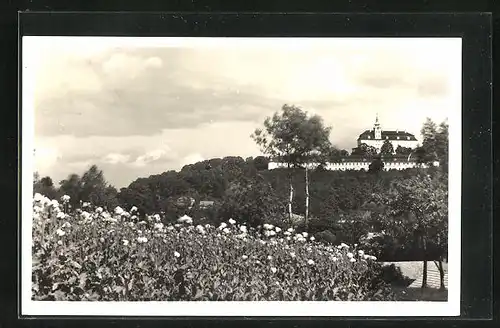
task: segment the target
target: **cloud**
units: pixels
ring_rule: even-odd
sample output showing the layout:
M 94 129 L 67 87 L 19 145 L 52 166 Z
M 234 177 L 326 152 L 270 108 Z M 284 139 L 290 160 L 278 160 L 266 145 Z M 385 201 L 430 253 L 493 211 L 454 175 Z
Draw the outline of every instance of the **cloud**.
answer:
M 191 164 L 198 162 L 204 161 L 206 159 L 198 153 L 192 153 L 194 154 L 190 154 L 182 159 L 180 162 L 180 166 L 183 166 Z
M 138 156 L 134 162 L 132 164 L 136 166 L 145 166 L 151 163 L 156 162 L 163 161 L 167 160 L 167 161 L 171 160 L 176 157 L 174 156 L 176 155 L 172 154 L 170 149 L 166 149 L 165 148 L 161 149 L 157 149 L 150 151 L 143 155 Z
M 127 163 L 130 159 L 130 155 L 123 154 L 117 153 L 111 153 L 107 155 L 102 159 L 104 163 L 114 164 L 123 163 Z
M 64 40 L 55 38 L 39 41 L 37 46 L 23 48 L 37 54 L 32 62 L 25 65 L 35 78 L 35 122 L 36 148 L 41 150 L 36 163 L 40 173 L 63 178 L 70 173 L 82 173 L 90 164 L 97 164 L 111 182 L 118 186 L 126 185 L 136 178 L 173 169 L 180 170 L 183 165 L 215 157 L 260 155 L 259 149 L 249 136 L 270 115 L 286 103 L 298 105 L 309 112 L 319 114 L 332 129 L 330 138 L 333 144 L 346 149 L 354 148 L 358 134 L 372 127 L 377 112 L 384 129 L 405 129 L 417 135 L 426 115 L 439 122 L 453 109 L 460 109 L 460 95 L 461 63 L 460 48 L 443 39 L 351 39 L 293 40 L 288 43 L 282 40 L 257 40 L 253 39 L 209 42 L 201 46 L 146 46 L 144 39 L 124 45 L 120 38 L 68 38 Z

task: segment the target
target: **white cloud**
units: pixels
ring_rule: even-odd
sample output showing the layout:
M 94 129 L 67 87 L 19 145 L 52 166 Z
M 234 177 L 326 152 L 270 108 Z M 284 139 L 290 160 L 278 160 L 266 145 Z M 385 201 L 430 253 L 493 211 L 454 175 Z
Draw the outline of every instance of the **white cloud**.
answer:
M 156 150 L 149 151 L 145 154 L 137 157 L 138 158 L 134 161 L 133 165 L 138 166 L 144 166 L 152 162 L 157 161 L 163 158 L 166 158 L 169 152 L 169 149 L 154 149 Z
M 61 158 L 61 154 L 59 150 L 55 147 L 45 146 L 41 146 L 36 148 L 35 153 L 35 166 L 36 170 L 43 171 L 48 169 L 56 165 Z
M 27 65 L 38 70 L 36 89 L 36 145 L 45 148 L 36 161 L 37 168 L 51 175 L 63 175 L 86 164 L 102 164 L 110 171 L 116 185 L 124 185 L 133 177 L 170 169 L 179 170 L 183 165 L 210 158 L 228 156 L 256 156 L 260 152 L 250 136 L 254 129 L 262 125 L 263 119 L 279 109 L 284 103 L 300 105 L 309 112 L 319 114 L 332 129 L 331 141 L 342 148 L 354 148 L 358 134 L 372 127 L 377 111 L 384 129 L 405 129 L 417 135 L 426 115 L 439 122 L 453 111 L 460 111 L 461 89 L 461 50 L 459 40 L 437 39 L 267 39 L 195 40 L 196 44 L 186 44 L 183 38 L 169 39 L 170 45 L 128 38 L 45 38 L 32 48 L 23 49 L 37 53 L 37 60 Z
M 156 57 L 151 57 L 146 60 L 145 62 L 145 66 L 147 67 L 158 68 L 162 67 L 163 63 L 161 59 L 160 58 L 155 56 Z
M 130 155 L 123 154 L 117 153 L 109 153 L 111 154 L 107 154 L 103 159 L 103 162 L 110 164 L 112 164 L 125 163 L 129 161 L 130 157 Z
M 183 167 L 183 166 L 191 164 L 205 160 L 205 159 L 201 154 L 197 153 L 192 153 L 194 154 L 190 154 L 182 159 L 180 162 L 180 166 Z

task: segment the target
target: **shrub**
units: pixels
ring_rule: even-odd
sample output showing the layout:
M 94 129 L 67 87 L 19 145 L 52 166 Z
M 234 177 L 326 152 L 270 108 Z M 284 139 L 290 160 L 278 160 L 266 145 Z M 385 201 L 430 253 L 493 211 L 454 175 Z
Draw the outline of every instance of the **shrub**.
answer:
M 225 197 L 221 205 L 218 209 L 217 213 L 221 221 L 225 221 L 231 218 L 235 218 L 253 227 L 256 227 L 265 223 L 283 226 L 289 221 L 285 214 L 286 201 L 276 193 L 269 183 L 265 182 L 262 178 L 256 181 L 241 181 L 237 183 L 233 183 L 226 193 Z
M 266 231 L 275 231 L 273 238 L 258 233 L 255 229 L 238 224 L 233 220 L 218 227 L 212 225 L 198 226 L 177 224 L 163 226 L 158 215 L 148 216 L 146 222 L 132 223 L 130 214 L 124 211 L 114 215 L 98 210 L 92 213 L 82 212 L 73 216 L 66 215 L 57 204 L 41 199 L 34 202 L 32 290 L 34 300 L 137 301 L 155 301 L 192 300 L 196 301 L 239 300 L 255 301 L 264 300 L 394 300 L 394 296 L 387 283 L 383 279 L 384 271 L 374 258 L 346 245 L 335 247 L 307 241 L 304 235 L 297 235 L 291 230 L 281 230 L 267 224 Z

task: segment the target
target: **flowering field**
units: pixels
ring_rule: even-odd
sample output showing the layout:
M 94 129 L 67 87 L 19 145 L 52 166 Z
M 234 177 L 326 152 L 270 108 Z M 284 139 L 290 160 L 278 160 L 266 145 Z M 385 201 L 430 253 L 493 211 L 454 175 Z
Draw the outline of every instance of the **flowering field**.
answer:
M 182 217 L 173 225 L 164 225 L 159 215 L 148 216 L 143 219 L 137 217 L 135 206 L 128 212 L 118 207 L 110 214 L 101 208 L 67 214 L 67 196 L 61 197 L 61 203 L 36 194 L 33 203 L 33 243 L 32 292 L 34 300 L 131 301 L 265 301 L 349 300 L 358 301 L 395 300 L 389 286 L 382 279 L 382 269 L 374 257 L 345 244 L 335 246 L 319 243 L 306 233 L 283 229 L 268 224 L 254 229 L 232 219 L 218 226 L 199 225 L 187 216 Z

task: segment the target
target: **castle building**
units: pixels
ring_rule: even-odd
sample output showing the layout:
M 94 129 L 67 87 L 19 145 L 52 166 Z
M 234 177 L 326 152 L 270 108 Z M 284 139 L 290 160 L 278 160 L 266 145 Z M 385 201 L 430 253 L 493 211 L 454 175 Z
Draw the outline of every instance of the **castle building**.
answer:
M 403 130 L 383 130 L 379 122 L 377 114 L 375 123 L 373 129 L 364 131 L 362 134 L 360 134 L 357 140 L 357 144 L 358 146 L 364 143 L 377 149 L 378 153 L 384 142 L 387 140 L 392 144 L 394 151 L 396 150 L 398 146 L 409 148 L 413 149 L 417 147 L 418 143 L 417 139 L 414 135 Z
M 414 135 L 405 131 L 386 131 L 382 130 L 377 114 L 374 126 L 372 130 L 367 130 L 358 136 L 357 142 L 358 146 L 364 143 L 377 149 L 377 153 L 387 139 L 391 143 L 395 152 L 398 146 L 414 149 L 418 146 L 418 141 Z M 339 158 L 338 161 L 328 163 L 323 167 L 327 170 L 339 171 L 360 170 L 368 171 L 370 165 L 374 158 L 367 156 L 351 155 L 345 157 Z M 381 158 L 384 164 L 384 170 L 403 170 L 418 167 L 428 167 L 428 165 L 418 163 L 413 152 L 408 155 L 395 154 L 389 155 L 383 155 Z M 286 168 L 287 164 L 271 160 L 268 165 L 269 170 L 282 168 Z M 318 163 L 309 163 L 307 168 L 312 169 L 317 167 Z M 432 166 L 439 166 L 439 162 L 434 162 Z

